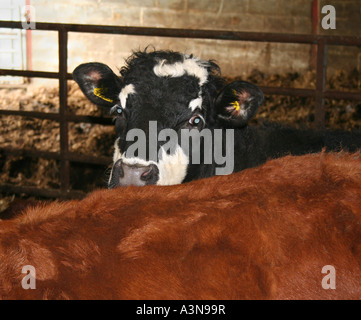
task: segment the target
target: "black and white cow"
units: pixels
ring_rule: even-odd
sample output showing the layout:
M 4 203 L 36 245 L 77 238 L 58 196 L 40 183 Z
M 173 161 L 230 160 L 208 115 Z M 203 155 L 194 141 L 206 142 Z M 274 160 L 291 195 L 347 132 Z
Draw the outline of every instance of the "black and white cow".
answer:
M 115 117 L 116 140 L 112 171 L 109 181 L 109 187 L 152 184 L 167 185 L 177 184 L 217 174 L 217 166 L 224 169 L 228 164 L 215 161 L 215 152 L 211 161 L 203 161 L 208 150 L 218 147 L 222 151 L 218 155 L 218 159 L 227 154 L 227 138 L 226 131 L 232 130 L 231 144 L 233 161 L 231 173 L 262 164 L 268 159 L 290 154 L 296 155 L 319 151 L 325 148 L 331 150 L 339 150 L 343 148 L 353 151 L 361 146 L 361 135 L 354 135 L 350 133 L 337 133 L 295 129 L 276 125 L 269 125 L 258 127 L 248 126 L 248 122 L 256 113 L 264 98 L 262 91 L 256 85 L 243 81 L 236 81 L 226 85 L 220 75 L 220 70 L 217 64 L 209 60 L 205 61 L 193 56 L 171 51 L 136 52 L 126 61 L 126 65 L 120 70 L 120 77 L 114 74 L 109 67 L 101 63 L 86 63 L 79 66 L 73 72 L 74 78 L 87 98 L 97 105 L 108 108 Z M 214 138 L 216 132 L 223 132 L 221 140 L 215 143 L 216 139 L 210 141 L 201 136 L 200 161 L 192 161 L 192 152 L 186 152 L 180 145 L 179 138 L 184 130 L 192 132 L 204 132 L 206 128 Z M 129 152 L 136 140 L 127 136 L 133 128 L 143 131 L 148 146 L 152 146 L 160 156 L 155 158 L 150 156 L 150 151 L 145 153 Z M 178 143 L 175 148 L 166 151 L 162 150 L 169 138 L 155 139 L 150 134 L 151 124 L 158 134 L 164 129 L 171 129 L 177 133 Z M 196 145 L 190 139 L 190 151 Z

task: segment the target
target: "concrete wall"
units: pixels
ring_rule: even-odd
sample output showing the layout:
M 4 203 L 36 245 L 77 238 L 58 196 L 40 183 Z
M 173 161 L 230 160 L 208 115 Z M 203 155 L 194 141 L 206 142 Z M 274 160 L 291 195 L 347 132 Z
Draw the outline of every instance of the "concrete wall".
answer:
M 36 21 L 47 22 L 139 26 L 178 28 L 187 28 L 289 33 L 299 33 L 308 34 L 312 32 L 311 11 L 311 0 L 146 0 L 30 0 L 36 11 Z M 232 76 L 249 74 L 255 68 L 267 73 L 275 73 L 308 70 L 309 66 L 311 48 L 309 45 L 203 40 L 86 34 L 70 33 L 69 38 L 69 73 L 80 63 L 91 61 L 100 61 L 108 64 L 115 70 L 124 64 L 124 59 L 128 57 L 132 50 L 143 49 L 148 45 L 152 45 L 157 49 L 170 49 L 188 53 L 192 53 L 205 59 L 215 59 L 221 67 L 223 75 Z M 320 7 L 326 4 L 335 5 L 337 22 L 336 30 L 324 30 L 320 27 L 320 34 L 360 36 L 361 0 L 320 0 Z M 57 38 L 55 32 L 33 31 L 33 69 L 57 71 Z M 330 47 L 329 52 L 329 74 L 338 69 L 350 70 L 357 67 L 361 72 L 361 49 L 356 47 Z

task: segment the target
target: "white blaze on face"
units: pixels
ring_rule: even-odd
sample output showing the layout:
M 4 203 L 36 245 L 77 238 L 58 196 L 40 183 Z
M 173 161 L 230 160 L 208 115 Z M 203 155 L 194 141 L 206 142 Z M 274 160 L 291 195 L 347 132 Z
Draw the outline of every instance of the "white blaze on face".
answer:
M 200 110 L 202 105 L 203 100 L 202 102 L 202 98 L 200 95 L 199 97 L 194 99 L 190 101 L 189 106 L 189 107 L 192 111 L 192 113 L 195 109 L 199 108 Z
M 163 59 L 158 64 L 154 66 L 153 70 L 155 74 L 159 77 L 180 77 L 186 74 L 197 77 L 199 81 L 199 86 L 202 87 L 207 81 L 208 77 L 208 73 L 207 68 L 209 64 L 207 61 L 200 60 L 199 58 L 191 57 L 185 54 L 183 62 L 177 62 L 173 64 L 166 64 L 167 61 Z M 201 91 L 200 90 L 198 97 L 189 102 L 189 107 L 193 111 L 197 108 L 201 109 L 202 103 Z
M 128 84 L 130 85 L 126 85 L 121 91 L 119 95 L 119 98 L 121 105 L 122 108 L 126 108 L 126 101 L 128 97 L 128 95 L 136 93 L 135 92 L 135 88 L 134 88 L 133 84 Z
M 182 183 L 187 173 L 187 171 L 189 160 L 182 148 L 178 145 L 176 150 L 174 154 L 170 155 L 166 154 L 162 148 L 162 155 L 161 159 L 158 163 L 159 175 L 159 179 L 156 184 L 159 185 L 173 185 Z

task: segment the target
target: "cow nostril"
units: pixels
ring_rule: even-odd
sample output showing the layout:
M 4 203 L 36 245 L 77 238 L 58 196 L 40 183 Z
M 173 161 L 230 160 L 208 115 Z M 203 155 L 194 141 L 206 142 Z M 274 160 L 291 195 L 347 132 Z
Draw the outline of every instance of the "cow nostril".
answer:
M 123 161 L 121 160 L 119 160 L 115 162 L 114 167 L 115 168 L 121 168 L 123 164 Z
M 118 176 L 120 177 L 124 177 L 123 163 L 122 160 L 118 160 L 114 165 L 114 168 L 116 168 Z
M 122 161 L 123 160 L 118 160 L 113 167 L 113 172 L 110 183 L 114 183 L 115 185 L 124 186 L 134 185 L 137 186 L 142 186 L 150 184 L 155 184 L 159 177 L 159 170 L 155 164 L 150 164 L 145 166 L 138 164 L 128 164 Z
M 147 183 L 155 183 L 159 176 L 159 171 L 157 166 L 153 164 L 151 164 L 148 166 L 143 168 L 143 170 L 144 170 L 140 176 L 140 179 L 146 182 Z
M 154 171 L 152 166 L 150 166 L 149 169 L 148 169 L 141 174 L 141 179 L 144 180 L 149 180 L 153 177 L 153 173 Z

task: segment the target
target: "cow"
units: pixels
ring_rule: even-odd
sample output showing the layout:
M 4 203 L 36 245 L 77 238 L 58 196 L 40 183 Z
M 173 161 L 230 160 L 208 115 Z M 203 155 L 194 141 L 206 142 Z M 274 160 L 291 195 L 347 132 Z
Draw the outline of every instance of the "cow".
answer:
M 2 220 L 11 219 L 15 217 L 15 216 L 19 214 L 27 208 L 33 206 L 35 206 L 41 202 L 39 200 L 31 199 L 13 199 L 15 200 L 11 201 L 6 209 L 2 211 L 0 211 L 0 219 Z
M 95 191 L 82 200 L 58 202 L 26 209 L 24 213 L 11 220 L 0 221 L 0 299 L 163 299 L 167 300 L 252 299 L 361 299 L 361 154 L 331 153 L 324 153 L 300 156 L 289 156 L 269 161 L 263 165 L 226 176 L 217 176 L 172 186 L 148 185 L 144 187 L 129 186 L 125 188 L 103 189 Z
M 73 77 L 85 95 L 91 102 L 108 110 L 114 116 L 116 136 L 114 147 L 113 164 L 108 184 L 109 188 L 131 185 L 141 186 L 150 184 L 163 185 L 172 185 L 221 174 L 227 174 L 260 165 L 268 159 L 280 157 L 289 154 L 298 155 L 315 152 L 319 152 L 323 149 L 338 151 L 342 149 L 353 151 L 361 147 L 361 133 L 345 133 L 305 130 L 299 130 L 274 124 L 268 124 L 258 127 L 247 125 L 262 104 L 264 97 L 263 92 L 257 86 L 245 81 L 235 81 L 227 85 L 221 76 L 219 67 L 213 60 L 203 60 L 194 56 L 172 51 L 152 51 L 147 50 L 134 52 L 126 61 L 125 67 L 120 68 L 120 78 L 105 64 L 94 62 L 79 65 L 73 72 Z M 181 141 L 183 131 L 200 134 L 199 140 L 193 139 L 192 135 Z M 136 138 L 143 141 L 136 149 Z M 172 144 L 166 146 L 168 140 L 173 140 Z M 135 130 L 143 134 L 134 135 Z M 200 150 L 194 156 L 193 150 Z

